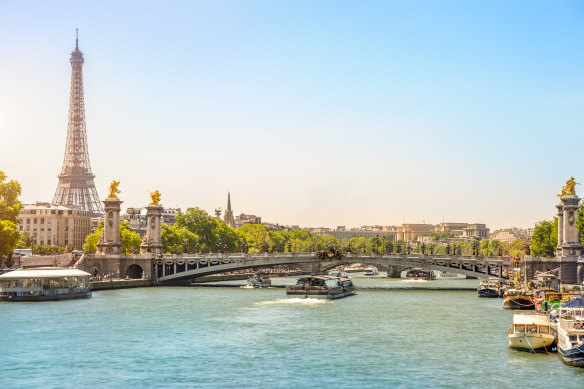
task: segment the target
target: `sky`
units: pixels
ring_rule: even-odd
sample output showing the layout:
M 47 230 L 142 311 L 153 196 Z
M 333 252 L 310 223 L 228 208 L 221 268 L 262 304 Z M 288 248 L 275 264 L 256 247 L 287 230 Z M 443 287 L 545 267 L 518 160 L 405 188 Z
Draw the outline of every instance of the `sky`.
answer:
M 479 222 L 493 229 L 514 226 L 530 227 L 540 220 L 553 218 L 561 187 L 570 176 L 584 183 L 584 3 L 580 1 L 269 1 L 27 1 L 0 0 L 0 170 L 22 184 L 22 202 L 51 201 L 58 182 L 65 146 L 71 71 L 69 56 L 75 45 L 75 29 L 79 28 L 79 46 L 86 58 L 83 70 L 89 155 L 97 189 L 102 200 L 112 179 L 120 180 L 122 207 L 148 205 L 150 191 L 161 190 L 163 206 L 184 208 L 197 206 L 208 211 L 226 207 L 228 190 L 235 215 L 245 212 L 282 225 L 327 226 L 397 225 L 402 223 Z M 584 184 L 576 189 L 584 195 Z

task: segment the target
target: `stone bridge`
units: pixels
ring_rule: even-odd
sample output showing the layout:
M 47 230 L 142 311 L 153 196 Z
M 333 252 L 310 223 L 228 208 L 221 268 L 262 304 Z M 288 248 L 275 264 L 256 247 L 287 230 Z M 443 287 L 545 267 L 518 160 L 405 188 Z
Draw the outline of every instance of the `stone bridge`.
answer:
M 321 264 L 330 267 L 355 263 L 361 263 L 386 267 L 409 268 L 422 268 L 431 270 L 444 271 L 481 278 L 496 277 L 500 279 L 508 279 L 510 272 L 510 260 L 499 257 L 473 257 L 411 254 L 345 254 L 340 258 L 332 260 L 328 259 L 323 260 L 317 257 L 316 253 L 283 253 L 269 254 L 220 254 L 172 256 L 165 256 L 153 260 L 152 274 L 156 284 L 183 283 L 198 277 L 214 274 L 254 268 L 270 267 L 280 265 L 293 265 L 310 263 Z

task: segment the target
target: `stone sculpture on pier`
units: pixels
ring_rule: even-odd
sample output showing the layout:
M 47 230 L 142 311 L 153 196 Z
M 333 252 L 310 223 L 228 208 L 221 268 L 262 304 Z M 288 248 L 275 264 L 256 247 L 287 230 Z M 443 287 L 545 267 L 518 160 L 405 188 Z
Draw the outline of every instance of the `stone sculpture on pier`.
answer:
M 580 199 L 575 192 L 575 185 L 578 184 L 572 176 L 562 188 L 562 192 L 557 196 L 560 197 L 560 203 L 557 207 L 558 211 L 558 243 L 556 253 L 556 257 L 560 263 L 560 278 L 563 283 L 573 284 L 579 282 L 582 276 L 578 274 L 578 262 L 584 251 L 576 225 L 576 221 Z
M 164 207 L 160 205 L 161 193 L 157 190 L 154 191 L 150 193 L 151 199 L 151 203 L 146 207 L 147 213 L 146 215 L 147 225 L 146 233 L 140 247 L 141 254 L 149 253 L 158 254 L 163 254 L 163 247 L 161 243 L 161 215 Z
M 102 255 L 111 254 L 122 254 L 122 246 L 120 238 L 120 208 L 122 201 L 116 196 L 121 192 L 118 188 L 120 181 L 114 181 L 109 185 L 109 194 L 107 198 L 103 200 L 105 212 L 105 218 L 103 232 L 97 244 L 97 253 Z

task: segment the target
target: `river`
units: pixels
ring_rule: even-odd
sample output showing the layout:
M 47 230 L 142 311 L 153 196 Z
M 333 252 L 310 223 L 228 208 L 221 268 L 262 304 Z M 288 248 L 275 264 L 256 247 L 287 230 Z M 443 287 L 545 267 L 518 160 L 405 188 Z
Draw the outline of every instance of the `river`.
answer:
M 287 299 L 282 288 L 259 289 L 207 287 L 158 287 L 94 292 L 92 299 L 38 303 L 0 303 L 0 388 L 67 388 L 90 387 L 124 388 L 259 387 L 287 387 L 386 388 L 390 387 L 427 388 L 486 388 L 577 388 L 584 387 L 584 370 L 564 365 L 556 354 L 533 354 L 508 349 L 507 332 L 513 313 L 502 309 L 502 299 L 477 299 L 476 291 L 362 290 L 355 296 L 332 301 L 309 299 Z M 357 286 L 403 287 L 431 285 L 441 287 L 476 287 L 478 280 L 450 279 L 412 282 L 355 274 L 353 279 Z M 295 278 L 273 279 L 273 285 L 294 284 Z M 230 282 L 243 285 L 246 281 Z

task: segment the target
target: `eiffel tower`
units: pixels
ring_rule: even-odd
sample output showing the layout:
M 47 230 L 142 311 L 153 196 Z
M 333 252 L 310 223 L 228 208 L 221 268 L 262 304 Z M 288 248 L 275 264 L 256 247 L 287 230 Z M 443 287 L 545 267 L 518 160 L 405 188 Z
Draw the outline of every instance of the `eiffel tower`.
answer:
M 91 172 L 87 143 L 82 72 L 82 68 L 84 61 L 83 54 L 78 47 L 78 37 L 76 32 L 76 49 L 71 53 L 70 61 L 72 68 L 70 99 L 66 146 L 63 164 L 61 173 L 58 177 L 59 181 L 52 203 L 54 205 L 77 205 L 88 211 L 92 217 L 103 216 L 104 211 L 96 190 L 93 180 L 95 176 Z

